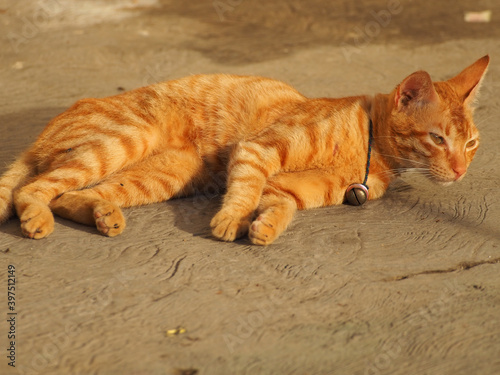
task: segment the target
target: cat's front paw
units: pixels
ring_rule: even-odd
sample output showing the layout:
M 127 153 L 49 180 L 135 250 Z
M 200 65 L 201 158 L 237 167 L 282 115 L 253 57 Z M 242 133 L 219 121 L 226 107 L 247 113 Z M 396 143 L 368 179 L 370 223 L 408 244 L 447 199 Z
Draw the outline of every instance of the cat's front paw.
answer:
M 249 237 L 252 243 L 258 245 L 268 245 L 272 243 L 279 235 L 275 225 L 267 218 L 262 215 L 260 215 L 252 224 L 249 231 Z
M 220 210 L 214 217 L 211 221 L 210 225 L 212 229 L 212 234 L 218 239 L 224 241 L 233 241 L 236 239 L 241 237 L 247 233 L 250 225 L 250 218 L 239 218 L 232 216 L 234 215 L 229 214 L 224 210 Z
M 96 227 L 100 233 L 109 237 L 113 237 L 123 232 L 126 226 L 126 222 L 121 210 L 119 207 L 107 202 L 103 202 L 98 204 L 94 209 L 93 214 L 95 219 Z
M 24 210 L 20 216 L 22 235 L 32 239 L 40 239 L 45 237 L 54 231 L 54 218 L 48 206 L 36 205 L 30 205 Z

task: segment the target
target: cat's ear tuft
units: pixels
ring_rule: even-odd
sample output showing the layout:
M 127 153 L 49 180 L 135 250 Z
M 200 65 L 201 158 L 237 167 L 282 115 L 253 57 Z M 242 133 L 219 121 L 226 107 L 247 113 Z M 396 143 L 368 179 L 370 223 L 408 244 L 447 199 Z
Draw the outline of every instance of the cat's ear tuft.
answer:
M 424 71 L 418 71 L 409 76 L 397 87 L 394 99 L 394 104 L 398 110 L 402 110 L 412 106 L 415 107 L 421 107 L 421 106 L 439 102 L 439 97 L 434 88 L 430 75 Z
M 470 105 L 474 102 L 488 67 L 490 59 L 487 54 L 465 69 L 458 75 L 448 81 L 448 83 L 452 85 L 464 104 L 466 105 Z

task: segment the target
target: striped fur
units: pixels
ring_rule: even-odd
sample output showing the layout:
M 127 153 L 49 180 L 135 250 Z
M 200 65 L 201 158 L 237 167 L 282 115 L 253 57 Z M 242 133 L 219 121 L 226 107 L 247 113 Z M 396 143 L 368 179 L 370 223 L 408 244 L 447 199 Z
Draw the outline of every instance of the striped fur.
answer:
M 115 236 L 125 229 L 125 220 L 120 208 L 146 204 L 192 194 L 224 178 L 227 188 L 222 207 L 211 222 L 212 233 L 218 239 L 231 241 L 247 233 L 253 243 L 265 245 L 273 242 L 289 223 L 296 210 L 342 204 L 347 186 L 363 180 L 366 163 L 369 119 L 373 121 L 374 142 L 369 180 L 370 200 L 382 196 L 391 180 L 406 168 L 419 168 L 436 181 L 446 184 L 462 178 L 478 147 L 478 133 L 473 123 L 470 103 L 475 96 L 489 61 L 486 55 L 450 81 L 433 83 L 426 72 L 417 72 L 409 76 L 388 95 L 364 96 L 336 99 L 308 99 L 283 82 L 259 77 L 224 75 L 199 75 L 149 86 L 108 98 L 81 100 L 50 122 L 34 144 L 7 171 L 0 180 L 0 222 L 7 220 L 16 210 L 23 234 L 30 238 L 42 238 L 53 232 L 54 224 L 52 213 L 84 224 L 93 225 L 104 235 Z

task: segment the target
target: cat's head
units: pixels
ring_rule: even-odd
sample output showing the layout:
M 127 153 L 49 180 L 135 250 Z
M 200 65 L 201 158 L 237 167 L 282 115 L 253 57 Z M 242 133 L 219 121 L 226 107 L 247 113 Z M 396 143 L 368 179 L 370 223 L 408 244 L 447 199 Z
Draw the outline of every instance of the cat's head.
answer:
M 432 82 L 429 74 L 423 71 L 416 72 L 407 77 L 390 95 L 391 107 L 390 123 L 392 132 L 391 137 L 395 142 L 398 164 L 402 168 L 415 168 L 423 172 L 432 180 L 445 185 L 462 179 L 479 146 L 479 133 L 472 119 L 474 101 L 489 63 L 489 56 L 484 56 L 455 77 L 443 82 Z

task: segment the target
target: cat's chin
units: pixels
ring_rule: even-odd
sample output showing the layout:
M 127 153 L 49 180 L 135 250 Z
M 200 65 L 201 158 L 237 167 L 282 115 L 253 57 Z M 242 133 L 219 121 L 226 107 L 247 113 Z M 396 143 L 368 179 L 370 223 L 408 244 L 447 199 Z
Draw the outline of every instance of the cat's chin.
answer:
M 428 178 L 427 179 L 436 184 L 441 186 L 446 187 L 451 185 L 455 182 L 457 182 L 454 180 L 446 179 L 440 176 L 438 176 L 431 174 L 426 174 L 424 175 Z
M 447 187 L 453 184 L 456 181 L 449 181 L 445 182 L 441 181 L 439 181 L 436 183 L 444 187 Z
M 434 183 L 444 187 L 447 187 L 451 185 L 455 182 L 457 181 L 453 180 L 447 180 L 434 176 L 428 176 L 428 179 Z

